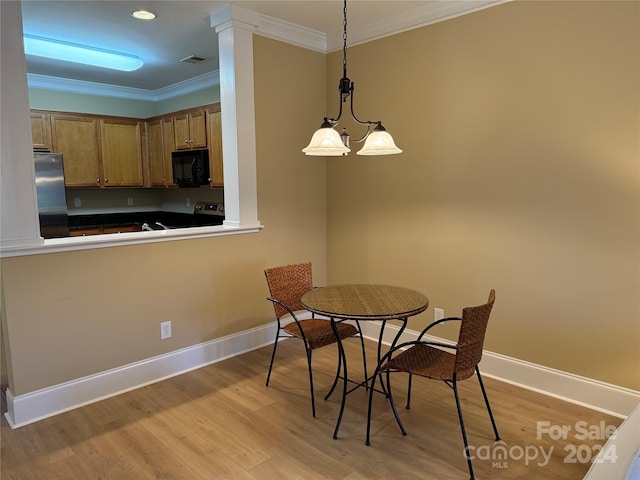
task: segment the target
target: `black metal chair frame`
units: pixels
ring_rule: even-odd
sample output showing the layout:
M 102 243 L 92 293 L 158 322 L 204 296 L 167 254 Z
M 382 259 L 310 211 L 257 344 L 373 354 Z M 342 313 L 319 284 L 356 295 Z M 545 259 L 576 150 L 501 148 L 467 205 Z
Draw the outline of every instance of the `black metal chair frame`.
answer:
M 447 317 L 434 322 L 426 327 L 420 334 L 417 340 L 402 343 L 389 350 L 380 360 L 373 376 L 371 389 L 369 397 L 366 436 L 366 445 L 370 445 L 370 428 L 374 386 L 376 377 L 382 374 L 381 368 L 397 351 L 406 349 L 414 345 L 421 344 L 446 349 L 458 350 L 458 345 L 422 340 L 425 334 L 434 327 L 450 321 L 462 321 L 462 317 Z M 453 372 L 451 381 L 443 380 L 454 392 L 459 422 L 465 448 L 464 451 L 467 462 L 471 480 L 475 479 L 469 448 L 468 441 L 457 384 L 457 373 Z M 386 369 L 386 378 L 388 397 L 394 416 L 403 435 L 408 435 L 399 416 L 393 397 L 390 381 L 390 373 L 407 373 L 400 370 L 395 371 Z M 478 365 L 476 363 L 475 370 L 487 409 L 495 436 L 495 441 L 501 441 Z M 410 409 L 412 379 L 413 375 L 409 372 L 406 409 Z
M 282 338 L 298 338 L 302 340 L 305 348 L 307 360 L 312 406 L 312 414 L 315 418 L 316 413 L 312 363 L 312 349 L 298 318 L 288 305 L 273 297 L 269 297 L 266 299 L 281 306 L 288 312 L 292 319 L 298 326 L 300 333 L 300 337 L 288 334 L 281 334 L 283 326 L 282 319 L 285 316 L 276 317 L 277 323 L 277 330 L 270 362 L 266 382 L 266 386 L 268 386 L 277 349 L 278 340 Z M 343 353 L 340 348 L 342 346 L 334 325 L 332 327 L 337 340 L 333 343 L 338 343 L 338 364 L 336 374 L 332 385 L 328 392 L 323 399 L 326 401 L 331 396 L 337 385 L 340 376 L 342 364 L 342 357 Z M 363 334 L 359 322 L 355 320 L 356 326 L 360 340 L 363 358 L 363 364 L 365 377 L 367 372 L 366 354 Z M 333 322 L 333 320 L 327 319 L 326 322 Z M 312 318 L 316 317 L 312 312 Z

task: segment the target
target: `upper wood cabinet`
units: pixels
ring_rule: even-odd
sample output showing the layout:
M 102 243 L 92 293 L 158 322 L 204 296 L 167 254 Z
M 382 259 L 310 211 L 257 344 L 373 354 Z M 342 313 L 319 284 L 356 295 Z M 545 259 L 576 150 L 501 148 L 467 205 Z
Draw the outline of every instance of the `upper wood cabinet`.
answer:
M 173 123 L 171 118 L 163 118 L 146 122 L 146 137 L 149 178 L 149 185 L 153 187 L 164 187 L 173 185 L 173 180 L 171 158 L 171 153 L 173 150 Z
M 65 177 L 65 185 L 71 187 L 93 187 L 101 185 L 101 158 L 99 144 L 99 128 L 98 119 L 81 115 L 51 114 L 52 151 L 63 154 Z
M 175 146 L 175 150 L 184 150 L 207 147 L 206 120 L 204 109 L 192 112 L 184 113 L 173 117 Z
M 210 187 L 220 188 L 224 186 L 223 166 L 222 145 L 221 115 L 220 111 L 210 110 L 206 110 L 207 118 L 207 137 L 209 153 L 210 173 Z
M 42 151 L 52 151 L 53 147 L 52 140 L 50 114 L 39 112 L 31 112 L 31 120 L 32 138 L 33 150 Z
M 31 111 L 33 149 L 63 153 L 65 173 L 65 186 L 70 187 L 98 187 L 102 188 L 125 187 L 174 187 L 172 167 L 172 153 L 178 150 L 191 149 L 209 149 L 211 177 L 210 186 L 216 188 L 223 187 L 222 140 L 220 110 L 219 104 L 210 104 L 204 106 L 168 114 L 146 120 L 130 118 L 38 110 Z
M 175 151 L 174 130 L 173 118 L 164 117 L 166 118 L 162 118 L 162 127 L 165 170 L 168 186 L 175 186 L 173 179 L 172 156 L 172 152 Z
M 100 126 L 102 154 L 103 182 L 103 187 L 130 187 L 143 186 L 143 172 L 141 130 L 143 121 L 120 119 L 100 119 Z
M 51 113 L 52 150 L 63 154 L 65 177 L 65 186 L 70 187 L 118 187 L 143 186 L 141 138 L 141 121 L 115 118 L 109 119 L 86 115 L 75 115 Z
M 151 186 L 166 186 L 166 178 L 164 164 L 164 150 L 162 132 L 162 121 L 158 119 L 150 122 L 146 122 L 146 132 L 147 152 L 149 175 L 149 182 Z

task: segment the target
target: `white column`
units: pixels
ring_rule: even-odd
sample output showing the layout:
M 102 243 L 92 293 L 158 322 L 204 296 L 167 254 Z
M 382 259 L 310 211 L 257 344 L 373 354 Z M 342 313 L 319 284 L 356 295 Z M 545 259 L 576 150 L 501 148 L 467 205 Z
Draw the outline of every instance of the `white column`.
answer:
M 0 115 L 0 253 L 2 247 L 38 245 L 44 243 L 40 237 L 35 182 L 35 176 L 29 115 L 29 102 L 23 41 L 21 2 L 14 0 L 1 0 L 0 4 L 1 38 L 0 70 L 2 74 L 0 85 L 0 102 L 2 106 Z
M 253 33 L 259 25 L 260 17 L 258 13 L 233 5 L 227 5 L 211 14 L 211 27 L 216 29 L 218 35 L 219 51 L 220 89 L 223 144 L 225 199 L 225 225 L 236 227 L 260 227 L 257 215 L 256 149 L 255 132 L 254 89 L 253 62 Z

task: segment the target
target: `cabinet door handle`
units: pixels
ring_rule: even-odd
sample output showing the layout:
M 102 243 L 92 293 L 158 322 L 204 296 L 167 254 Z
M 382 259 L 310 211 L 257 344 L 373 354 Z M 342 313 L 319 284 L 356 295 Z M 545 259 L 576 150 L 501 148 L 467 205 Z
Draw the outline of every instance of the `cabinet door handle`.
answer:
M 106 184 L 108 182 L 108 178 L 105 178 L 104 181 Z
M 96 182 L 99 183 L 100 183 L 100 178 L 97 178 Z

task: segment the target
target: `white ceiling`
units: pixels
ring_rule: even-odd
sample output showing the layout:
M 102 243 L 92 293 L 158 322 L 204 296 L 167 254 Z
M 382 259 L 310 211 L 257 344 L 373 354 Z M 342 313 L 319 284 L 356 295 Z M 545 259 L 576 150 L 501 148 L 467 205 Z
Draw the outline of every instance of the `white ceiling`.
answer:
M 123 72 L 27 56 L 27 72 L 31 74 L 142 89 L 153 91 L 215 71 L 218 67 L 217 37 L 210 25 L 210 13 L 227 4 L 232 3 L 261 14 L 313 30 L 318 50 L 331 51 L 342 47 L 343 0 L 235 1 L 110 0 L 72 1 L 42 1 L 22 0 L 24 33 L 132 54 L 142 58 L 146 64 L 135 72 Z M 348 45 L 366 41 L 500 3 L 505 0 L 422 0 L 418 1 L 348 0 Z M 147 9 L 157 14 L 157 19 L 150 21 L 136 20 L 129 14 L 136 9 Z M 180 60 L 191 55 L 203 56 L 207 60 L 199 64 L 180 63 Z

